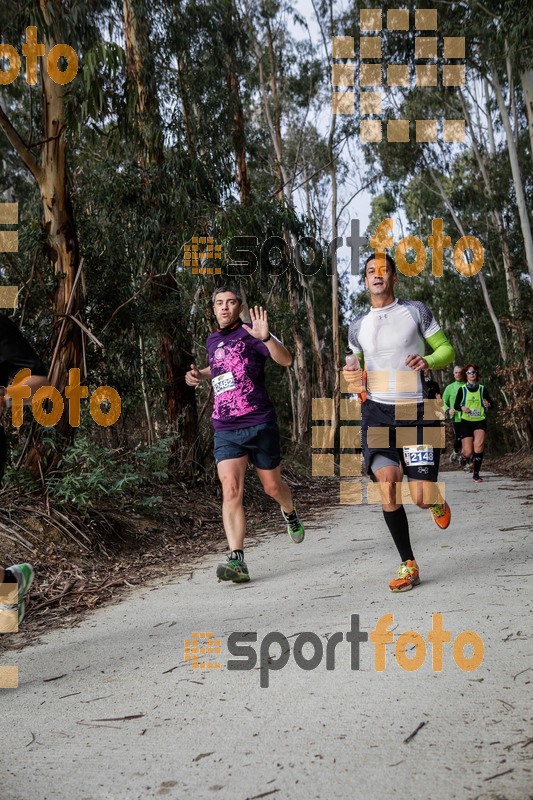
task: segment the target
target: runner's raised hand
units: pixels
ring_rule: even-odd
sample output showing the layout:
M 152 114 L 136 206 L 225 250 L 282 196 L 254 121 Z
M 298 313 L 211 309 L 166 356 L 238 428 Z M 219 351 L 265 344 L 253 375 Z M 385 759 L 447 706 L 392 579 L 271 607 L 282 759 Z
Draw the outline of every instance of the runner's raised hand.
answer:
M 252 323 L 252 328 L 248 331 L 254 338 L 263 339 L 267 338 L 269 333 L 267 311 L 261 307 L 255 306 L 255 308 L 250 306 L 250 319 Z

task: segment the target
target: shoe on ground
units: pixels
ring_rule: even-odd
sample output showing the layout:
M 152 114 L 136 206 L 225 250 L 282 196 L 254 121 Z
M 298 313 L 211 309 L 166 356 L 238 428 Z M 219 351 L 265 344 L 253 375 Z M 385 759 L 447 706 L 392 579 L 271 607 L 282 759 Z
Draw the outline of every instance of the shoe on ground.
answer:
M 228 555 L 226 562 L 219 564 L 216 571 L 217 578 L 222 581 L 228 581 L 230 580 L 236 583 L 246 582 L 251 581 L 246 563 L 237 559 L 232 559 Z
M 477 483 L 483 483 L 484 481 L 484 479 L 479 476 L 474 476 L 473 481 Z
M 2 616 L 1 612 L 12 612 L 17 611 L 18 625 L 20 625 L 24 619 L 26 608 L 25 598 L 29 591 L 33 582 L 34 576 L 34 571 L 32 566 L 26 563 L 10 566 L 9 571 L 16 577 L 18 588 L 18 598 L 16 603 L 4 603 L 0 604 L 0 616 Z M 15 631 L 15 627 L 8 624 L 7 631 L 3 625 L 0 629 L 2 632 Z M 4 584 L 5 587 L 11 584 Z
M 410 590 L 416 585 L 420 584 L 419 571 L 418 566 L 415 560 L 408 560 L 401 563 L 395 579 L 390 582 L 389 587 L 392 592 L 402 592 Z
M 281 508 L 284 519 L 287 524 L 287 532 L 289 536 L 294 543 L 301 543 L 304 539 L 305 535 L 305 531 L 301 522 L 295 508 L 290 514 L 286 514 Z
M 454 463 L 458 460 L 459 456 L 455 451 L 451 451 L 453 452 L 450 455 L 450 463 Z
M 430 510 L 433 516 L 433 518 L 438 527 L 442 529 L 446 529 L 449 525 L 451 520 L 451 510 L 447 502 L 442 503 L 444 504 L 435 504 L 430 507 Z

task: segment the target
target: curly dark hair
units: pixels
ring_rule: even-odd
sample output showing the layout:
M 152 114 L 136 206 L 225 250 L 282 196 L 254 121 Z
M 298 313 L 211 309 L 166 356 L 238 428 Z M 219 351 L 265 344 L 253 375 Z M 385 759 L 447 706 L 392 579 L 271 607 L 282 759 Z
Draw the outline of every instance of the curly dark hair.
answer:
M 467 371 L 470 370 L 474 370 L 476 373 L 477 378 L 479 379 L 480 375 L 479 367 L 475 364 L 473 363 L 469 363 L 463 368 L 462 377 L 463 380 L 468 380 L 466 376 Z

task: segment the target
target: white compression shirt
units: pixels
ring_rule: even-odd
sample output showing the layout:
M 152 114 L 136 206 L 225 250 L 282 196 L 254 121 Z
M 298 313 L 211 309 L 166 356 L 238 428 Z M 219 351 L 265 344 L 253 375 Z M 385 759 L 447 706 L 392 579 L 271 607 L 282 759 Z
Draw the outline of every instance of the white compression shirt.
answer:
M 371 308 L 356 317 L 350 325 L 349 332 L 349 343 L 353 352 L 363 356 L 365 368 L 367 372 L 367 395 L 369 399 L 383 404 L 392 405 L 401 400 L 412 400 L 421 401 L 423 397 L 421 372 L 412 371 L 404 362 L 408 355 L 425 353 L 425 340 L 441 330 L 429 308 L 421 302 L 395 299 L 393 303 L 382 308 Z

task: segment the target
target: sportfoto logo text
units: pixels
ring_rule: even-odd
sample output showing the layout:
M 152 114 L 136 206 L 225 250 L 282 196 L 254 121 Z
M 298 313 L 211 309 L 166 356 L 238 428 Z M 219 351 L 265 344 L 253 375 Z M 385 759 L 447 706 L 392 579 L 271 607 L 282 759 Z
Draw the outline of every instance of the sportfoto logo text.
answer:
M 37 81 L 37 59 L 46 57 L 46 70 L 49 77 L 54 83 L 65 85 L 71 82 L 75 77 L 78 71 L 78 57 L 73 48 L 65 44 L 57 44 L 50 48 L 47 54 L 45 45 L 38 42 L 37 26 L 28 26 L 26 30 L 26 43 L 22 45 L 22 53 L 26 60 L 26 68 L 25 72 L 26 82 L 30 85 L 35 85 Z M 7 62 L 7 68 L 0 69 L 0 85 L 8 85 L 14 82 L 21 72 L 21 59 L 15 47 L 9 44 L 1 43 L 0 48 L 0 66 L 2 61 Z M 59 67 L 59 62 L 61 58 L 65 59 L 67 65 L 63 71 Z
M 269 632 L 261 639 L 258 650 L 252 645 L 259 640 L 257 632 L 233 632 L 228 636 L 227 643 L 229 654 L 237 658 L 227 660 L 228 670 L 247 671 L 254 670 L 259 662 L 260 686 L 266 689 L 270 684 L 270 672 L 282 670 L 290 660 L 291 655 L 299 668 L 307 672 L 318 668 L 325 657 L 325 670 L 330 671 L 335 669 L 338 645 L 344 641 L 350 644 L 350 670 L 360 670 L 360 644 L 370 641 L 374 648 L 374 670 L 381 673 L 388 668 L 387 645 L 394 645 L 394 659 L 398 667 L 407 672 L 417 671 L 425 663 L 429 645 L 431 645 L 431 663 L 434 672 L 442 672 L 445 664 L 445 644 L 451 644 L 451 655 L 457 668 L 465 672 L 470 672 L 480 668 L 484 658 L 484 642 L 476 632 L 466 630 L 459 633 L 452 642 L 452 633 L 444 628 L 443 613 L 432 613 L 432 626 L 427 635 L 427 642 L 419 632 L 411 630 L 401 633 L 395 638 L 391 628 L 394 624 L 394 614 L 383 614 L 370 633 L 360 630 L 360 619 L 358 614 L 351 615 L 351 628 L 344 634 L 339 631 L 330 635 L 325 644 L 320 636 L 313 632 L 302 632 L 295 637 L 292 649 L 288 638 L 279 631 Z M 185 641 L 184 657 L 194 669 L 219 670 L 223 667 L 219 658 L 222 653 L 221 638 L 215 638 L 214 633 L 203 633 L 193 632 L 191 640 Z M 205 657 L 216 656 L 217 661 L 210 661 Z M 470 652 L 465 654 L 467 646 Z
M 281 236 L 270 236 L 262 242 L 255 236 L 236 236 L 228 240 L 226 247 L 227 256 L 223 272 L 229 276 L 247 277 L 263 269 L 270 276 L 282 275 L 290 266 L 306 276 L 316 275 L 323 266 L 334 259 L 338 250 L 345 244 L 350 250 L 350 269 L 352 276 L 360 273 L 360 249 L 369 245 L 378 257 L 384 257 L 385 252 L 394 248 L 394 257 L 399 272 L 408 277 L 417 276 L 425 269 L 428 248 L 431 252 L 431 267 L 433 276 L 442 278 L 445 261 L 445 251 L 452 249 L 451 262 L 461 276 L 470 277 L 478 273 L 484 265 L 484 249 L 479 239 L 472 236 L 461 236 L 453 246 L 450 236 L 445 234 L 443 220 L 439 218 L 432 219 L 432 228 L 427 240 L 427 248 L 419 237 L 408 235 L 399 240 L 395 245 L 393 237 L 394 222 L 392 218 L 385 218 L 377 226 L 375 235 L 368 237 L 360 234 L 360 219 L 351 219 L 350 236 L 334 238 L 323 251 L 322 245 L 313 237 L 302 237 L 296 244 L 297 254 Z M 189 252 L 185 251 L 184 264 L 189 265 Z

